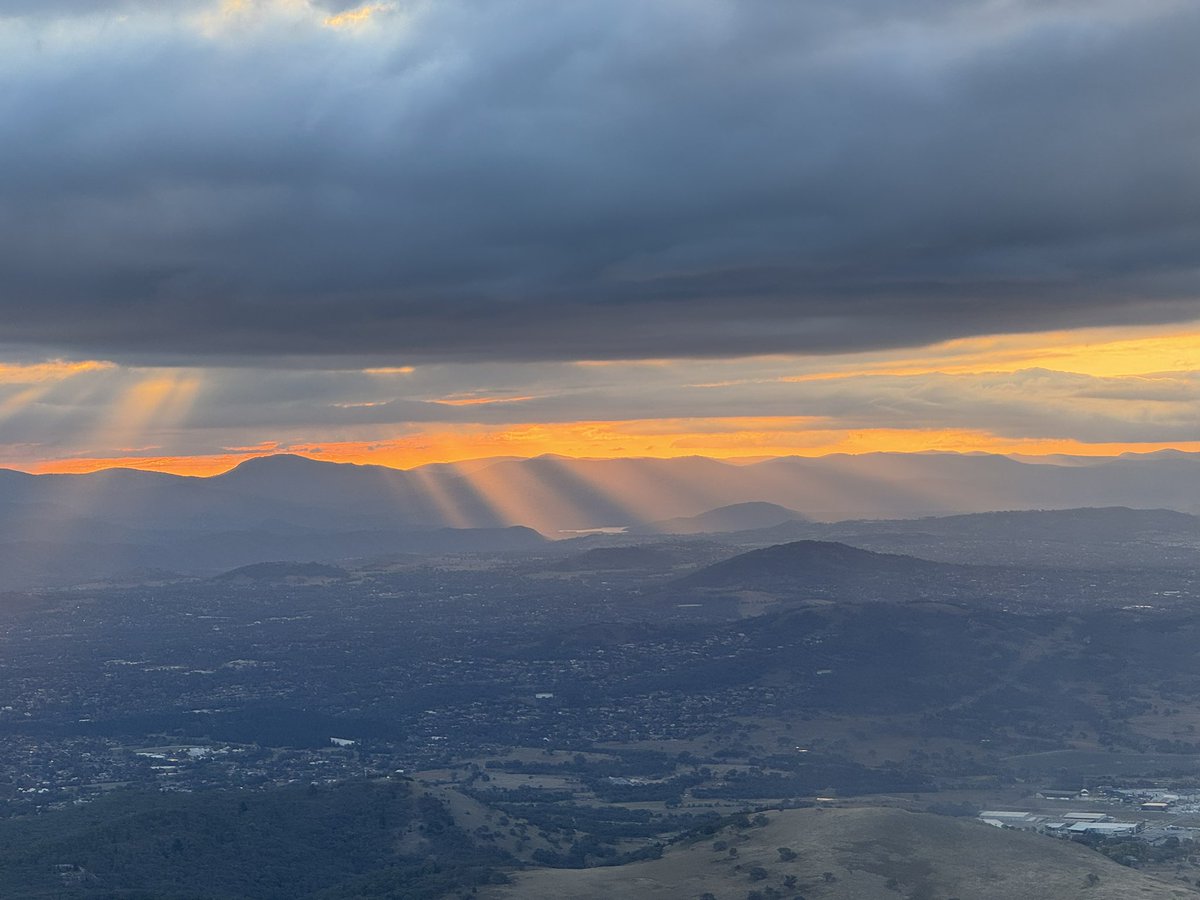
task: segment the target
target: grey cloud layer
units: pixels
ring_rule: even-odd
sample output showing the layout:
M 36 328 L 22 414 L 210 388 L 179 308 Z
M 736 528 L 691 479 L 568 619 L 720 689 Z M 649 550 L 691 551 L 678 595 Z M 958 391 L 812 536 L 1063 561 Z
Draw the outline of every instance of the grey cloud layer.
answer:
M 560 359 L 801 352 L 918 344 L 962 334 L 1196 317 L 1200 250 L 1200 53 L 1200 6 L 1181 2 L 1097 3 L 655 0 L 400 3 L 357 31 L 320 28 L 321 15 L 346 3 L 314 4 L 310 23 L 282 11 L 207 35 L 129 0 L 71 30 L 73 3 L 0 3 L 0 14 L 25 15 L 0 43 L 0 342 L 141 360 L 362 353 L 408 359 Z

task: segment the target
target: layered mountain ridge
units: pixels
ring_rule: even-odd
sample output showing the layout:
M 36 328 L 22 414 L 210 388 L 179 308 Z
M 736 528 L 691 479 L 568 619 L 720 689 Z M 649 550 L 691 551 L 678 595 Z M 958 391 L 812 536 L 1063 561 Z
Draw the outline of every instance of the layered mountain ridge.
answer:
M 254 458 L 219 476 L 204 478 L 122 469 L 79 475 L 34 475 L 0 469 L 0 569 L 5 589 L 69 584 L 143 567 L 205 574 L 270 560 L 322 561 L 405 553 L 524 552 L 591 529 L 627 530 L 621 539 L 714 534 L 729 546 L 761 546 L 803 539 L 832 540 L 876 550 L 957 561 L 981 561 L 988 548 L 1054 563 L 1055 534 L 1087 530 L 1103 537 L 1104 553 L 1117 552 L 1133 533 L 1177 554 L 1191 554 L 1200 525 L 1200 454 L 1161 453 L 1039 465 L 998 456 L 942 454 L 874 454 L 729 463 L 707 458 L 597 460 L 548 456 L 432 465 L 409 470 L 320 461 L 292 455 Z M 1036 524 L 1006 512 L 986 522 L 920 518 L 1025 509 L 1066 510 L 1079 506 L 1158 507 L 1159 511 L 1081 514 L 1041 514 Z

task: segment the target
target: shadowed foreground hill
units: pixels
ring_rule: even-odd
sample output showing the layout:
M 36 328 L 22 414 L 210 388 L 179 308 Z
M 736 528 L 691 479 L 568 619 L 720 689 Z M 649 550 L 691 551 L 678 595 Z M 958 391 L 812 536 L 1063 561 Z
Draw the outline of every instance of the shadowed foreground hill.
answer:
M 766 826 L 730 827 L 696 842 L 668 847 L 661 859 L 616 867 L 579 870 L 546 869 L 516 874 L 512 886 L 483 888 L 480 896 L 495 900 L 610 900 L 615 897 L 635 897 L 650 900 L 692 900 L 709 894 L 717 900 L 746 900 L 748 896 L 841 900 L 1049 900 L 1162 900 L 1200 896 L 1184 883 L 1171 884 L 1118 865 L 1078 844 L 1037 835 L 992 828 L 975 821 L 878 808 L 872 809 L 811 809 L 771 812 Z
M 261 792 L 221 791 L 194 793 L 119 792 L 91 804 L 34 817 L 0 821 L 0 897 L 57 900 L 240 900 L 253 897 L 265 900 L 401 898 L 419 900 L 456 896 L 494 877 L 498 866 L 512 863 L 512 858 L 494 843 L 481 843 L 463 829 L 442 797 L 417 784 L 401 781 L 290 787 Z M 481 812 L 471 820 L 483 824 Z

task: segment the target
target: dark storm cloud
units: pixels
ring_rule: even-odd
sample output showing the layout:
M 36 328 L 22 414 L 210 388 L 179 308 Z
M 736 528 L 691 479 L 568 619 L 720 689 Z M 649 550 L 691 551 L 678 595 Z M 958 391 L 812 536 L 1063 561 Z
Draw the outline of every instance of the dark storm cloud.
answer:
M 0 342 L 133 359 L 367 354 L 415 359 L 571 359 L 840 350 L 924 343 L 966 333 L 1196 318 L 1200 239 L 1199 7 L 1181 3 L 723 2 L 719 0 L 631 0 L 590 5 L 534 0 L 381 4 L 362 29 L 322 28 L 323 16 L 351 5 L 244 4 L 243 16 L 152 18 L 133 1 L 105 5 L 125 19 L 64 29 L 62 17 L 83 4 L 0 4 L 0 13 L 28 12 L 0 63 Z

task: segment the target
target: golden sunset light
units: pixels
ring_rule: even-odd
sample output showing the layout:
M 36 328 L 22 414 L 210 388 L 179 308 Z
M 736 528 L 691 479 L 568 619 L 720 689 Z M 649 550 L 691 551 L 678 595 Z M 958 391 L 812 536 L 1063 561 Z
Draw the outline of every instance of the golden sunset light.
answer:
M 0 417 L 9 418 L 52 397 L 57 385 L 69 385 L 96 413 L 94 429 L 60 438 L 55 453 L 38 459 L 34 443 L 7 452 L 6 465 L 32 472 L 87 472 L 109 467 L 126 467 L 193 475 L 217 474 L 263 451 L 232 452 L 226 448 L 253 444 L 327 460 L 403 468 L 497 456 L 559 455 L 584 458 L 710 456 L 716 458 L 887 452 L 939 452 L 1097 456 L 1200 448 L 1200 434 L 1187 429 L 1200 413 L 1200 331 L 1189 324 L 960 338 L 921 349 L 807 357 L 768 357 L 711 361 L 672 360 L 574 364 L 585 379 L 564 389 L 569 370 L 508 376 L 517 380 L 437 394 L 470 370 L 417 370 L 410 366 L 366 369 L 364 375 L 376 379 L 332 406 L 351 412 L 376 413 L 379 420 L 322 424 L 314 412 L 308 433 L 299 441 L 279 427 L 239 425 L 235 434 L 222 430 L 222 446 L 206 452 L 179 453 L 207 404 L 222 402 L 206 386 L 203 370 L 123 370 L 114 363 L 53 361 L 0 368 Z M 1023 378 L 1041 392 L 1003 432 L 969 423 L 980 402 L 1003 402 L 1009 418 L 1020 405 L 1002 377 Z M 726 393 L 747 411 L 736 415 L 671 415 L 679 397 Z M 1072 435 L 1061 417 L 1040 415 L 1058 407 L 1111 421 L 1111 434 Z M 613 418 L 593 416 L 641 395 L 660 414 Z M 440 422 L 436 411 L 419 424 L 402 420 L 415 403 L 461 411 L 465 418 Z M 1127 437 L 1123 422 L 1157 423 L 1175 435 Z M 813 415 L 754 414 L 755 408 L 787 406 L 799 413 L 812 404 Z M 838 390 L 838 413 L 824 411 L 828 390 Z M 556 396 L 569 397 L 574 416 L 551 404 Z M 899 414 L 880 398 L 892 396 L 912 413 Z M 471 421 L 471 409 L 489 408 L 490 421 Z M 553 408 L 553 417 L 539 421 L 526 414 Z M 313 381 L 345 379 L 345 373 L 330 373 Z M 142 455 L 126 452 L 137 445 L 151 448 Z M 236 370 L 223 376 L 236 382 L 243 376 Z
M 382 442 L 329 442 L 316 445 L 280 445 L 276 451 L 298 454 L 325 461 L 406 469 L 436 463 L 450 463 L 505 455 L 534 456 L 548 454 L 579 458 L 612 459 L 632 457 L 673 458 L 701 455 L 717 459 L 791 455 L 809 457 L 838 454 L 937 452 L 1040 455 L 1102 456 L 1175 450 L 1200 453 L 1200 440 L 1165 443 L 1091 443 L 1051 439 L 1006 439 L 980 432 L 946 431 L 863 430 L 844 432 L 801 427 L 793 418 L 745 423 L 731 420 L 573 423 L 565 426 L 524 425 L 494 432 L 425 433 L 418 437 Z M 209 456 L 168 457 L 140 456 L 59 459 L 39 463 L 23 469 L 34 473 L 85 473 L 111 468 L 128 468 L 204 477 L 226 471 L 256 454 L 217 454 Z M 704 426 L 705 432 L 675 430 Z

